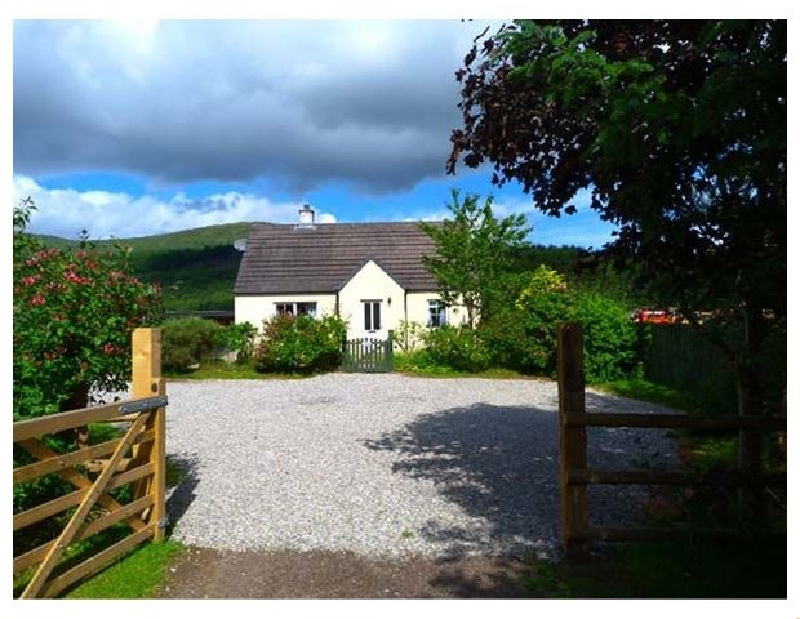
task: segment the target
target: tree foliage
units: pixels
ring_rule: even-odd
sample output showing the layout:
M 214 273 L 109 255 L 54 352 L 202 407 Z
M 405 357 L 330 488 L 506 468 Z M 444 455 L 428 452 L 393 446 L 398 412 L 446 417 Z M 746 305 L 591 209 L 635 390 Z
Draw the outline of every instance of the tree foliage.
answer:
M 589 188 L 592 208 L 620 230 L 602 253 L 618 266 L 634 263 L 641 281 L 670 305 L 689 309 L 734 309 L 744 335 L 738 348 L 723 345 L 740 371 L 740 380 L 753 382 L 751 360 L 766 329 L 786 323 L 786 197 L 787 79 L 786 20 L 711 21 L 691 20 L 556 20 L 518 22 L 478 38 L 455 76 L 462 85 L 463 128 L 453 130 L 449 171 L 453 173 L 459 160 L 472 169 L 490 161 L 494 166 L 494 184 L 518 181 L 543 212 L 556 216 L 574 213 L 576 191 Z M 763 322 L 763 308 L 770 308 L 778 319 L 768 325 Z
M 518 250 L 527 245 L 525 239 L 528 232 L 524 215 L 510 215 L 498 220 L 494 214 L 492 197 L 487 198 L 481 207 L 478 195 L 469 195 L 460 202 L 458 189 L 452 191 L 452 203 L 447 206 L 453 217 L 446 219 L 440 224 L 421 223 L 420 227 L 436 242 L 436 255 L 423 258 L 424 264 L 439 285 L 442 298 L 448 306 L 463 305 L 467 312 L 468 325 L 473 329 L 478 317 L 483 317 L 506 296 L 507 289 L 511 284 L 519 256 Z
M 121 247 L 99 250 L 84 240 L 79 247 L 62 250 L 57 248 L 44 249 L 26 230 L 34 204 L 28 199 L 14 209 L 13 247 L 14 251 L 13 278 L 14 289 L 13 354 L 14 420 L 86 406 L 88 390 L 93 387 L 101 391 L 125 390 L 131 373 L 131 335 L 134 328 L 153 324 L 160 316 L 160 295 L 157 287 L 140 281 L 131 273 L 127 250 Z

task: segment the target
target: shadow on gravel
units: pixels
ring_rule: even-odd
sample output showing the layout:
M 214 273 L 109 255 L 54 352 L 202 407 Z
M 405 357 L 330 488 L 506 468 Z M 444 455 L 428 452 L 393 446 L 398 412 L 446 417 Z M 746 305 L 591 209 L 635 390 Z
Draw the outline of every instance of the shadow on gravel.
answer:
M 557 412 L 533 407 L 505 407 L 477 403 L 468 407 L 448 409 L 427 415 L 377 439 L 364 442 L 369 449 L 394 451 L 402 456 L 393 466 L 393 472 L 434 482 L 441 496 L 459 505 L 467 514 L 483 523 L 469 530 L 444 526 L 430 520 L 419 534 L 429 541 L 445 543 L 448 556 L 457 557 L 473 552 L 497 554 L 504 556 L 551 558 L 557 553 L 560 505 L 558 482 L 559 452 L 558 421 Z M 590 429 L 588 433 L 588 465 L 609 468 L 629 468 L 636 465 L 637 452 L 645 453 L 653 439 L 653 433 L 647 436 L 625 429 Z M 601 524 L 608 518 L 617 523 L 634 518 L 644 495 L 634 490 L 595 487 L 590 494 L 590 515 L 596 504 Z M 592 410 L 621 408 L 619 400 L 593 395 L 587 405 Z
M 198 481 L 197 469 L 199 460 L 194 454 L 184 454 L 179 456 L 173 455 L 167 455 L 167 506 L 168 522 L 167 533 L 170 535 L 175 525 L 185 513 L 195 498 L 195 491 Z
M 557 415 L 553 411 L 526 407 L 501 407 L 478 402 L 470 407 L 449 409 L 425 416 L 366 445 L 369 449 L 394 451 L 403 455 L 392 471 L 413 477 L 434 480 L 441 496 L 460 505 L 470 516 L 484 519 L 488 528 L 481 531 L 470 531 L 459 528 L 445 528 L 431 520 L 421 533 L 427 540 L 448 543 L 451 556 L 460 556 L 472 550 L 483 550 L 487 536 L 511 554 L 546 548 L 546 541 L 556 539 L 559 500 L 557 487 L 558 455 Z

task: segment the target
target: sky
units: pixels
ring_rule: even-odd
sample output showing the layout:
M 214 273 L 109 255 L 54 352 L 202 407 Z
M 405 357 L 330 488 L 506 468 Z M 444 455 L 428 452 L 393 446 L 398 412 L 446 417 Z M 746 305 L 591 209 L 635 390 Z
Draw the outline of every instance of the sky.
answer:
M 460 125 L 459 88 L 454 76 L 475 35 L 488 26 L 495 31 L 501 22 L 444 20 L 364 21 L 118 19 L 114 20 L 15 20 L 13 27 L 13 189 L 15 201 L 31 196 L 38 207 L 29 226 L 35 232 L 74 238 L 85 228 L 93 238 L 144 236 L 222 223 L 246 221 L 293 222 L 304 201 L 312 205 L 320 222 L 431 220 L 445 218 L 453 190 L 494 197 L 496 214 L 525 213 L 533 230 L 530 238 L 534 243 L 600 247 L 615 227 L 600 220 L 588 206 L 588 194 L 576 196 L 577 214 L 556 219 L 541 214 L 518 186 L 493 187 L 489 171 L 458 167 L 455 175 L 445 175 L 451 131 Z

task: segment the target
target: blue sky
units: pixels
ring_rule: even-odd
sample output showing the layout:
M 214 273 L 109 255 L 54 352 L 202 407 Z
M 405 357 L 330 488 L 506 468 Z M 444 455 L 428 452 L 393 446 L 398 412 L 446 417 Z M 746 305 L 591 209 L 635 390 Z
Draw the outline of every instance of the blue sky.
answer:
M 494 188 L 486 171 L 459 167 L 455 175 L 444 175 L 451 130 L 459 125 L 458 86 L 453 76 L 474 38 L 488 23 L 457 21 L 186 21 L 128 20 L 120 21 L 17 21 L 14 25 L 14 198 L 33 197 L 38 207 L 31 224 L 32 231 L 74 238 L 85 227 L 93 238 L 140 236 L 234 221 L 294 221 L 298 206 L 309 201 L 320 220 L 341 222 L 427 220 L 445 217 L 452 188 L 495 198 L 497 215 L 525 212 L 533 229 L 533 243 L 598 247 L 611 238 L 612 225 L 599 221 L 584 194 L 576 197 L 579 214 L 555 219 L 542 215 L 516 185 Z

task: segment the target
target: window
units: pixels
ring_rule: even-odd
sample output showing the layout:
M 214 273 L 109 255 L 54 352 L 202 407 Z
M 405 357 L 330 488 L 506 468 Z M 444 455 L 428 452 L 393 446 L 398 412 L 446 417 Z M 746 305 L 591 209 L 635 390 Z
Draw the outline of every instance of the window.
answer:
M 376 331 L 381 329 L 381 301 L 363 301 L 364 309 L 364 329 L 368 331 Z
M 276 314 L 281 315 L 290 315 L 294 316 L 307 315 L 316 318 L 316 302 L 280 302 L 275 304 Z
M 442 326 L 446 324 L 445 304 L 440 300 L 436 299 L 430 299 L 428 302 L 428 316 L 427 327 L 434 328 Z
M 300 302 L 296 304 L 296 315 L 307 315 L 313 318 L 316 316 L 316 303 L 306 302 Z
M 294 315 L 294 303 L 276 303 L 276 314 L 283 316 L 284 315 Z

